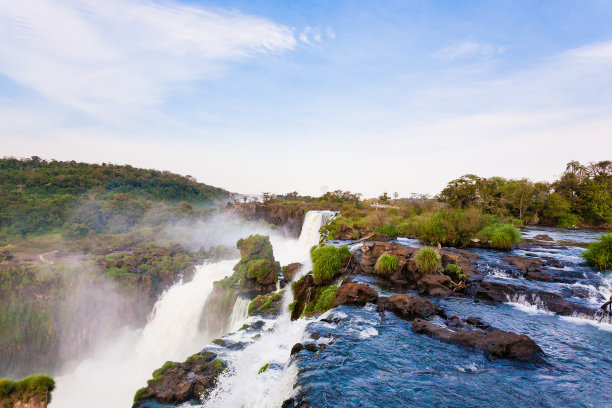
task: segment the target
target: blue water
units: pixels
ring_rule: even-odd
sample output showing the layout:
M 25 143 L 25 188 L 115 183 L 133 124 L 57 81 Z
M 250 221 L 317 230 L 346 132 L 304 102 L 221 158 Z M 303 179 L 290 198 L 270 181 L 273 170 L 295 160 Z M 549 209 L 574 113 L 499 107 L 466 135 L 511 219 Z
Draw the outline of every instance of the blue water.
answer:
M 391 313 L 379 314 L 373 305 L 362 307 L 342 306 L 331 311 L 329 316 L 338 323 L 314 322 L 307 327 L 307 334 L 317 333 L 322 336 L 317 342 L 328 342 L 327 347 L 316 352 L 302 351 L 297 359 L 299 393 L 296 399 L 302 406 L 325 407 L 573 407 L 612 407 L 612 326 L 587 324 L 579 319 L 563 318 L 527 304 L 489 304 L 464 297 L 431 299 L 444 308 L 448 316 L 457 315 L 463 318 L 474 316 L 499 329 L 529 335 L 546 353 L 546 365 L 487 358 L 483 352 L 445 343 L 411 332 L 411 322 L 400 319 Z M 527 281 L 517 274 L 505 273 L 511 267 L 500 260 L 507 254 L 493 251 L 477 250 L 480 256 L 479 267 L 488 279 L 500 279 L 569 294 L 569 286 L 581 285 L 593 291 L 593 299 L 571 298 L 577 302 L 595 303 L 609 291 L 609 272 L 599 273 L 586 266 L 579 256 L 585 243 L 594 240 L 598 234 L 593 232 L 535 228 L 524 231 L 525 239 L 541 233 L 547 233 L 566 248 L 551 248 L 545 245 L 527 250 L 515 250 L 511 255 L 524 255 L 528 252 L 553 257 L 565 265 L 561 273 L 579 275 L 582 280 L 574 284 L 538 282 Z M 382 295 L 394 294 L 394 290 L 372 278 L 357 278 L 376 287 Z

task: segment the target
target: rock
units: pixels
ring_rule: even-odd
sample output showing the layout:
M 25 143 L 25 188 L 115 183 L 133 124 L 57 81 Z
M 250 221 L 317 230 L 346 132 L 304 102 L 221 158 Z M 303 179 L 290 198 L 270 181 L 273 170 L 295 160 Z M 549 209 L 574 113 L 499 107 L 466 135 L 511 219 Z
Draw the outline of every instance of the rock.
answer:
M 533 238 L 537 240 L 548 241 L 554 241 L 551 237 L 545 234 L 541 234 L 533 237 Z
M 512 265 L 513 265 L 522 271 L 525 271 L 536 268 L 535 269 L 539 268 L 543 266 L 543 262 L 540 260 L 527 257 L 517 256 L 507 256 L 502 258 L 502 262 L 503 261 Z
M 369 302 L 375 304 L 378 298 L 378 293 L 376 290 L 365 284 L 348 282 L 350 283 L 343 283 L 338 289 L 334 303 L 334 307 L 341 305 L 364 305 Z
M 300 263 L 292 263 L 282 268 L 282 272 L 284 279 L 285 282 L 291 282 L 294 278 L 296 274 L 300 271 L 303 265 Z
M 145 407 L 148 400 L 163 404 L 180 404 L 191 401 L 199 403 L 201 395 L 210 391 L 214 386 L 218 377 L 226 368 L 226 364 L 216 358 L 216 354 L 208 351 L 204 351 L 190 357 L 183 363 L 175 363 L 167 362 L 164 366 L 153 373 L 153 378 L 148 381 L 148 386 L 138 391 L 134 399 L 134 407 Z
M 294 289 L 294 304 L 293 309 L 291 312 L 291 320 L 295 320 L 299 319 L 308 303 L 313 300 L 316 294 L 316 288 L 312 274 L 308 274 L 296 282 Z
M 354 226 L 353 227 L 343 224 L 340 228 L 335 237 L 335 239 L 340 240 L 357 240 L 363 238 L 367 232 L 365 228 Z
M 292 356 L 298 353 L 302 350 L 304 349 L 304 345 L 301 343 L 296 343 L 292 348 L 290 352 L 291 357 Z
M 281 204 L 243 203 L 238 203 L 228 209 L 228 212 L 237 214 L 248 220 L 264 220 L 274 225 L 281 226 L 287 235 L 297 238 L 299 236 L 307 209 L 307 205 L 297 206 L 292 206 Z
M 415 319 L 412 324 L 412 331 L 419 334 L 425 334 L 435 339 L 448 343 L 456 344 L 465 347 L 474 348 L 482 350 L 486 353 L 499 358 L 513 359 L 521 361 L 532 362 L 544 362 L 544 353 L 540 347 L 527 335 L 521 335 L 511 332 L 496 330 L 486 332 L 479 330 L 465 330 L 453 331 L 436 325 L 431 322 L 419 319 Z
M 417 288 L 420 294 L 436 296 L 444 296 L 448 295 L 453 292 L 450 288 L 452 284 L 452 281 L 449 276 L 440 274 L 427 274 L 422 277 L 417 283 Z
M 273 249 L 268 236 L 256 235 L 252 235 L 247 238 L 238 240 L 237 245 L 241 255 L 241 260 L 234 267 L 235 274 L 238 274 L 235 280 L 244 282 L 245 289 L 253 289 L 261 294 L 276 290 L 276 284 L 280 270 L 280 263 L 274 260 Z
M 391 311 L 401 317 L 407 318 L 422 317 L 429 317 L 435 315 L 437 311 L 435 304 L 429 300 L 420 296 L 414 295 L 398 294 L 390 297 L 381 303 L 383 310 Z
M 317 345 L 313 343 L 309 343 L 304 345 L 304 349 L 312 352 L 316 352 L 318 349 Z
M 374 233 L 374 234 L 365 241 L 368 242 L 374 242 L 372 241 L 385 242 L 390 241 L 394 238 L 390 236 L 385 234 L 379 233 Z
M 537 271 L 530 270 L 525 274 L 525 278 L 529 280 L 532 280 L 548 282 L 554 282 L 555 278 L 549 273 Z

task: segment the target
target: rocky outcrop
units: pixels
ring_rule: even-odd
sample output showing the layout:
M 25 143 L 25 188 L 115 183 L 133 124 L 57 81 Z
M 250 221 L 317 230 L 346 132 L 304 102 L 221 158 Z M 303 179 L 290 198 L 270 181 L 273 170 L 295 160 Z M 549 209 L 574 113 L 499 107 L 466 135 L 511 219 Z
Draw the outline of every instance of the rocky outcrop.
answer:
M 502 258 L 502 262 L 503 261 L 514 266 L 518 269 L 522 271 L 537 270 L 545 264 L 540 260 L 535 258 L 519 256 L 507 256 Z
M 453 330 L 438 326 L 431 322 L 420 319 L 415 319 L 412 324 L 412 331 L 419 334 L 425 334 L 435 339 L 448 343 L 456 344 L 465 347 L 473 348 L 482 350 L 488 354 L 499 358 L 512 359 L 529 362 L 544 362 L 544 353 L 540 347 L 528 336 L 499 330 L 486 331 L 477 329 Z
M 187 402 L 199 402 L 202 395 L 206 395 L 215 385 L 218 377 L 226 368 L 226 364 L 217 358 L 216 354 L 208 351 L 204 351 L 190 357 L 183 363 L 176 363 L 168 362 L 161 368 L 153 372 L 153 378 L 148 381 L 147 387 L 138 390 L 134 398 L 133 408 L 155 407 L 159 404 L 181 404 Z
M 468 293 L 475 297 L 486 300 L 500 302 L 506 302 L 518 299 L 520 296 L 524 301 L 560 315 L 569 316 L 575 314 L 591 316 L 597 311 L 582 304 L 573 302 L 559 294 L 539 289 L 531 288 L 524 285 L 508 283 L 509 282 L 485 281 L 473 281 L 469 289 Z
M 449 295 L 452 291 L 452 281 L 450 277 L 446 275 L 438 274 L 427 274 L 422 277 L 417 283 L 417 289 L 420 294 L 435 296 L 444 296 Z
M 354 262 L 351 266 L 354 273 L 372 275 L 379 275 L 375 269 L 376 262 L 382 254 L 387 254 L 395 257 L 399 260 L 397 268 L 383 277 L 397 283 L 406 284 L 416 287 L 427 274 L 419 270 L 414 258 L 420 249 L 408 247 L 400 243 L 378 242 L 366 242 L 354 256 Z M 465 250 L 440 250 L 442 265 L 455 264 L 462 268 L 463 273 L 467 276 L 472 276 L 474 272 L 474 266 L 478 255 Z M 452 285 L 444 277 L 428 277 L 420 284 L 424 293 L 442 295 L 450 293 Z
M 533 239 L 544 241 L 555 241 L 551 237 L 545 234 L 541 234 L 533 237 Z
M 303 265 L 304 264 L 298 263 L 292 263 L 286 266 L 283 266 L 282 270 L 283 280 L 280 285 L 283 285 L 292 281 L 296 275 L 301 269 Z
M 334 303 L 334 307 L 341 305 L 364 305 L 369 302 L 372 303 L 376 303 L 378 296 L 378 292 L 373 288 L 365 284 L 349 282 L 345 282 L 338 289 Z
M 419 317 L 430 317 L 436 314 L 438 311 L 434 303 L 428 299 L 415 295 L 397 294 L 390 297 L 380 297 L 378 300 L 378 311 L 390 311 L 401 317 L 408 319 Z
M 280 312 L 282 304 L 282 299 L 284 292 L 284 291 L 270 293 L 262 295 L 259 295 L 251 301 L 248 308 L 248 312 L 249 316 L 257 315 L 264 317 L 269 318 L 277 316 Z
M 295 283 L 293 288 L 294 296 L 294 300 L 291 312 L 291 320 L 296 320 L 300 318 L 307 304 L 313 300 L 316 294 L 316 286 L 312 274 L 308 274 Z
M 46 408 L 51 399 L 51 394 L 55 387 L 55 383 L 52 378 L 44 375 L 33 375 L 16 381 L 6 378 L 0 378 L 0 408 Z
M 228 209 L 229 212 L 236 214 L 248 220 L 256 221 L 263 220 L 269 223 L 282 227 L 288 236 L 299 237 L 305 214 L 308 210 L 307 206 L 301 205 L 272 204 L 252 203 L 241 203 L 235 205 Z

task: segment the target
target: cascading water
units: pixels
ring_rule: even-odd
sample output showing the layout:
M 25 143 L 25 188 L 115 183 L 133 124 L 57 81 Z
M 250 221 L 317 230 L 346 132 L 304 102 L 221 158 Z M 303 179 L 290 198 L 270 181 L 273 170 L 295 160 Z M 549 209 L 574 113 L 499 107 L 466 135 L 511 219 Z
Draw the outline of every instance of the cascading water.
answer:
M 204 403 L 203 407 L 279 407 L 293 392 L 297 369 L 290 364 L 290 348 L 302 339 L 306 325 L 311 321 L 303 319 L 291 322 L 288 307 L 293 299 L 292 290 L 286 290 L 283 296 L 282 312 L 276 320 L 266 322 L 266 326 L 271 326 L 271 330 L 264 331 L 259 339 L 238 352 L 227 356 L 230 369 L 220 377 L 216 387 Z M 321 226 L 335 213 L 329 211 L 309 211 L 306 215 L 298 243 L 298 248 L 290 262 L 303 262 L 302 274 L 310 271 L 310 248 L 319 243 Z M 272 239 L 276 258 L 284 259 L 284 255 Z M 269 368 L 258 375 L 259 369 L 269 363 Z
M 141 330 L 125 330 L 115 339 L 109 342 L 95 352 L 91 358 L 81 362 L 69 373 L 57 378 L 57 388 L 53 395 L 52 408 L 63 408 L 98 407 L 102 408 L 130 406 L 135 391 L 146 384 L 152 371 L 168 360 L 181 361 L 199 349 L 203 343 L 210 340 L 208 335 L 197 330 L 203 306 L 212 289 L 213 282 L 230 275 L 236 259 L 198 266 L 192 282 L 179 282 L 164 293 L 157 302 L 147 325 Z
M 231 314 L 228 327 L 230 332 L 237 331 L 242 325 L 244 321 L 248 316 L 248 308 L 250 303 L 249 299 L 239 296 L 238 296 L 233 307 L 232 314 Z

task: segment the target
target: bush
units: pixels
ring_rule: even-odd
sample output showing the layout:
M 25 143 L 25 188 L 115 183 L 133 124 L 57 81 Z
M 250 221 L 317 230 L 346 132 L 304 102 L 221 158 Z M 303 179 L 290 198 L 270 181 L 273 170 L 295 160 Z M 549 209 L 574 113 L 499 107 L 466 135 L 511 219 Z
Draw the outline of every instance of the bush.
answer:
M 433 273 L 441 269 L 441 262 L 437 253 L 434 249 L 430 248 L 423 248 L 416 254 L 416 263 L 419 270 L 425 273 Z
M 490 218 L 482 214 L 479 210 L 473 209 L 456 209 L 454 210 L 446 209 L 439 212 L 417 219 L 417 234 L 419 238 L 431 245 L 439 244 L 446 246 L 464 247 L 468 245 L 476 233 L 480 230 L 488 223 Z
M 599 270 L 612 270 L 612 232 L 601 236 L 595 241 L 588 245 L 587 249 L 580 255 L 586 260 L 587 264 Z
M 337 294 L 338 286 L 334 285 L 331 285 L 318 288 L 314 300 L 310 302 L 306 305 L 303 313 L 304 315 L 311 314 L 322 313 L 332 308 Z
M 384 253 L 377 260 L 374 268 L 376 272 L 381 275 L 386 276 L 398 268 L 399 264 L 399 259 L 395 256 Z
M 463 273 L 462 268 L 455 264 L 447 264 L 445 270 L 446 274 L 451 277 L 456 279 L 457 280 L 466 280 L 467 276 Z
M 567 214 L 560 217 L 559 216 L 558 222 L 558 226 L 561 227 L 571 227 L 580 224 L 580 220 L 578 216 L 574 214 Z
M 19 400 L 26 402 L 33 397 L 37 397 L 42 400 L 44 396 L 49 403 L 51 400 L 51 393 L 55 388 L 55 381 L 50 377 L 45 375 L 38 374 L 26 377 L 18 381 L 14 381 L 7 378 L 0 378 L 0 399 L 12 399 L 14 402 Z
M 478 233 L 478 237 L 481 241 L 489 243 L 492 248 L 504 250 L 509 250 L 514 245 L 520 241 L 520 231 L 512 225 L 500 223 L 493 223 L 484 228 Z
M 346 246 L 340 248 L 332 246 L 323 246 L 321 247 L 314 247 L 311 251 L 311 255 L 313 266 L 314 283 L 317 285 L 324 285 L 330 283 L 337 274 L 339 273 L 343 263 L 350 257 L 350 252 Z

